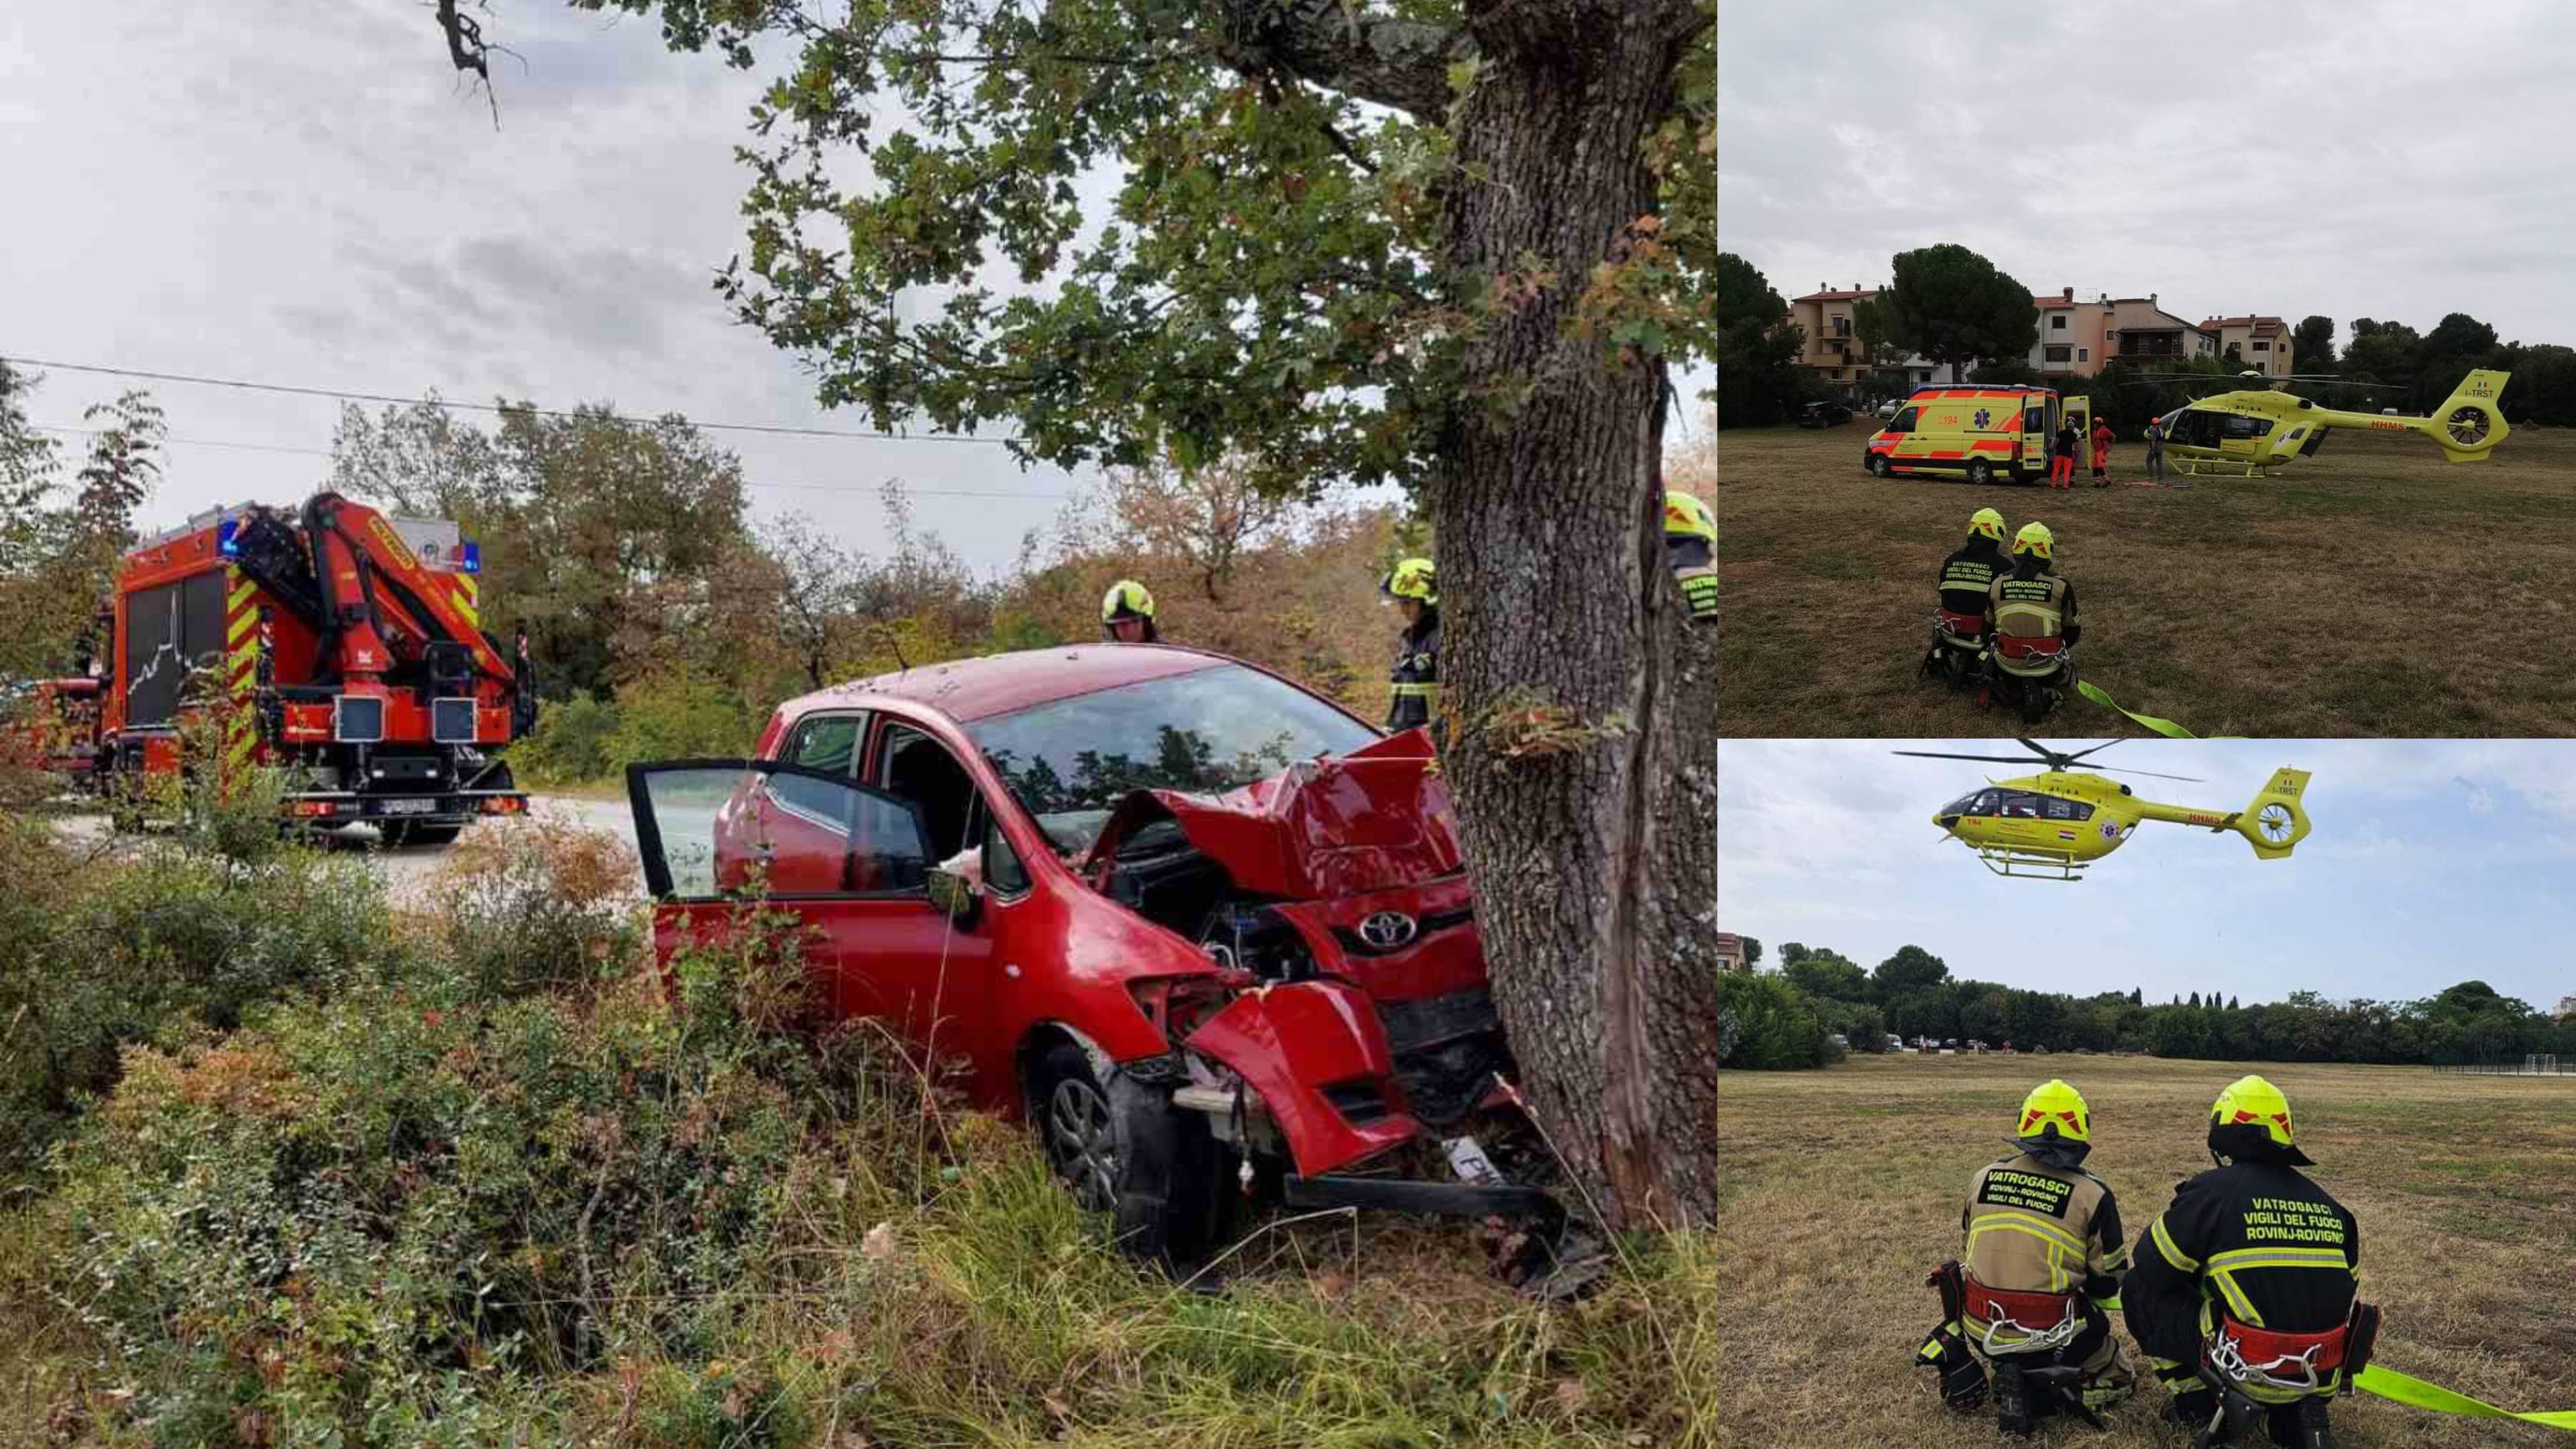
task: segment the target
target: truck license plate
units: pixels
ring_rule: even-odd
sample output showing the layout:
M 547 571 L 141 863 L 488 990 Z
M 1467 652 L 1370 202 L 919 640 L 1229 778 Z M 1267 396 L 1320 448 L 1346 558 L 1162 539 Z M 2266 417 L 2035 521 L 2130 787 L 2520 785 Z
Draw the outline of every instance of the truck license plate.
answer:
M 382 813 L 388 815 L 430 814 L 435 812 L 437 801 L 430 799 L 398 799 L 383 802 Z

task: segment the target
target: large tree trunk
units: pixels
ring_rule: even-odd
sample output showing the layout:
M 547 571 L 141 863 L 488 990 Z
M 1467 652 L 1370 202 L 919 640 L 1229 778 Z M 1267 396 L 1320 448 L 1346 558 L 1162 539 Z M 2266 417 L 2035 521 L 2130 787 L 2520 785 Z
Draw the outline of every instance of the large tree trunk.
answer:
M 1532 389 L 1515 411 L 1464 406 L 1453 422 L 1433 500 L 1442 578 L 1444 695 L 1455 716 L 1444 763 L 1460 812 L 1498 1004 L 1522 1069 L 1522 1087 L 1570 1170 L 1615 1227 L 1713 1220 L 1717 1181 L 1714 1069 L 1716 755 L 1714 637 L 1688 625 L 1663 557 L 1659 513 L 1664 370 L 1660 362 L 1617 361 L 1567 327 L 1583 289 L 1632 221 L 1657 209 L 1654 181 L 1638 157 L 1641 138 L 1671 112 L 1682 46 L 1707 42 L 1687 1 L 1558 0 L 1470 7 L 1482 67 L 1458 132 L 1464 181 L 1450 211 L 1451 260 L 1462 276 L 1516 272 L 1534 254 L 1556 283 L 1477 342 L 1470 376 L 1528 380 Z M 1538 751 L 1497 710 L 1522 701 L 1564 708 L 1578 725 L 1626 724 L 1625 732 Z

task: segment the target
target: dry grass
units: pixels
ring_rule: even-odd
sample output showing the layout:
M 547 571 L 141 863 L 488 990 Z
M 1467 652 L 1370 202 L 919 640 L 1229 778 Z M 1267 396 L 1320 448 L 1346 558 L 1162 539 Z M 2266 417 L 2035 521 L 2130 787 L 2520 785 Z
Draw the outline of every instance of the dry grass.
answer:
M 1835 429 L 1731 431 L 1719 441 L 1721 723 L 1730 736 L 1936 736 L 2021 732 L 2017 722 L 1915 680 L 1940 559 L 1962 539 L 1969 512 L 1994 505 L 2015 529 L 2033 517 L 2050 524 L 2083 612 L 2082 672 L 2126 706 L 2212 735 L 2303 736 L 2567 735 L 2576 722 L 2576 432 L 2519 429 L 2486 464 L 2450 466 L 2421 441 L 2336 432 L 2319 455 L 2269 479 L 2193 478 L 2186 490 L 1969 484 L 1921 477 L 1870 478 L 1859 464 L 1871 423 Z M 2047 721 L 2045 734 L 2137 733 L 2132 724 L 2078 699 Z M 2141 477 L 2141 447 L 2129 442 L 2113 448 L 2113 478 Z
M 1958 1214 L 1969 1173 L 1996 1156 L 2022 1094 L 2048 1075 L 2064 1075 L 2089 1097 L 2098 1145 L 2088 1165 L 2113 1185 L 2134 1238 L 2163 1206 L 2174 1183 L 2207 1166 L 2201 1116 L 2220 1087 L 2247 1068 L 2234 1064 L 2064 1055 L 2042 1058 L 1861 1058 L 1825 1072 L 1722 1075 L 1719 1124 L 1738 1165 L 1736 1194 L 1721 1210 L 1715 1250 L 1732 1332 L 1717 1354 L 1724 1383 L 1753 1411 L 1720 1433 L 1720 1445 L 1837 1449 L 1858 1445 L 1993 1445 L 1992 1418 L 1948 1412 L 1909 1357 L 1939 1315 L 1922 1275 L 1959 1249 Z M 2291 1095 L 2317 1177 L 2362 1223 L 2364 1292 L 2388 1313 L 2376 1361 L 2516 1410 L 2576 1408 L 2576 1204 L 2576 1079 L 2438 1076 L 2427 1069 L 2277 1065 L 2260 1068 Z M 2337 1403 L 2338 1441 L 2347 1446 L 2563 1445 L 2558 1430 L 2429 1414 L 2363 1396 Z M 2164 1402 L 2152 1383 L 2112 1417 L 2110 1434 L 2052 1427 L 2047 1438 L 2087 1446 L 2182 1446 L 2184 1437 L 2154 1423 Z

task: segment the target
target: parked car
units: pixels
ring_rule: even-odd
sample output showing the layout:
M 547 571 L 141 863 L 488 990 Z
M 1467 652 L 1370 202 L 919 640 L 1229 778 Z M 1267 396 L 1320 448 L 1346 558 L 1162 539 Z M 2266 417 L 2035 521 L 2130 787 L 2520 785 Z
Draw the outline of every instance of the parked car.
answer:
M 1843 425 L 1851 421 L 1852 411 L 1842 404 L 1829 401 L 1817 401 L 1806 404 L 1798 419 L 1798 425 L 1807 428 L 1823 428 Z
M 811 923 L 809 957 L 829 1016 L 885 1020 L 915 1049 L 957 1062 L 972 1102 L 1033 1124 L 1052 1164 L 1086 1208 L 1112 1213 L 1119 1242 L 1146 1256 L 1188 1259 L 1221 1232 L 1246 1162 L 1268 1166 L 1291 1204 L 1391 1206 L 1475 1216 L 1555 1217 L 1543 1190 L 1496 1181 L 1469 1129 L 1500 1121 L 1496 1074 L 1511 1069 L 1489 993 L 1475 907 L 1446 791 L 1421 731 L 1388 735 L 1282 677 L 1218 654 L 1167 646 L 1104 645 L 1027 651 L 902 671 L 809 694 L 779 707 L 749 760 L 683 760 L 630 767 L 629 790 L 661 955 L 721 936 L 754 895 Z M 1461 1181 L 1412 1181 L 1387 1172 L 1402 1148 L 1441 1142 Z
M 1892 419 L 1901 407 L 1903 400 L 1896 398 L 1890 398 L 1881 402 L 1875 410 L 1875 415 L 1881 419 Z

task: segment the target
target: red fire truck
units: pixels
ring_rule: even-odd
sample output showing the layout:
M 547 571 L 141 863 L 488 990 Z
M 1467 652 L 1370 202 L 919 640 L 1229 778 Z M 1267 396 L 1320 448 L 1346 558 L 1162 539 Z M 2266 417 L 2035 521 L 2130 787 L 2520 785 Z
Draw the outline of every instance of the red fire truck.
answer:
M 182 759 L 181 727 L 193 719 L 210 722 L 220 743 L 219 770 L 271 764 L 291 769 L 287 816 L 314 828 L 370 823 L 392 844 L 446 844 L 477 816 L 524 813 L 526 802 L 498 751 L 533 727 L 537 701 L 523 632 L 509 655 L 480 625 L 479 552 L 450 522 L 394 518 L 327 491 L 292 512 L 255 505 L 218 509 L 140 544 L 125 555 L 93 640 L 104 675 L 95 746 L 95 781 L 114 800 L 134 801 L 143 778 L 210 766 Z

